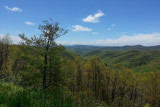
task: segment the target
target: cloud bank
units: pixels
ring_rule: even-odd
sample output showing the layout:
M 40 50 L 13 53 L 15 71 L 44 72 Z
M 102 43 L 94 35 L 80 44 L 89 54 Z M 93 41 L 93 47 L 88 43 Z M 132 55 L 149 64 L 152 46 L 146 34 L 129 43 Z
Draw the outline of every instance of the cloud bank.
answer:
M 100 40 L 96 41 L 96 43 L 94 44 L 99 45 L 113 46 L 117 46 L 132 45 L 140 45 L 149 46 L 160 45 L 160 33 L 154 33 L 150 34 L 138 34 L 133 36 L 129 36 L 125 35 L 120 37 L 121 38 L 114 39 Z
M 104 15 L 104 13 L 103 12 L 99 10 L 98 13 L 97 13 L 93 15 L 92 14 L 87 17 L 82 19 L 83 22 L 96 23 L 100 22 L 100 19 L 98 19 Z
M 20 37 L 18 36 L 14 36 L 10 35 L 11 40 L 13 44 L 18 44 L 22 41 Z M 3 38 L 4 34 L 0 34 L 0 39 Z
M 64 41 L 55 41 L 59 44 L 66 45 L 89 45 L 104 46 L 119 46 L 132 45 L 136 45 L 151 46 L 160 45 L 160 33 L 152 33 L 150 34 L 138 34 L 133 36 L 125 35 L 122 36 L 116 39 L 110 39 L 102 40 L 98 40 L 94 42 L 93 41 L 89 42 L 76 42 L 72 41 L 68 42 Z M 11 37 L 13 44 L 17 44 L 21 42 L 21 38 L 17 36 L 12 36 L 11 34 L 10 38 Z M 1 34 L 0 33 L 0 38 L 1 38 L 5 35 Z
M 151 46 L 160 45 L 160 33 L 153 33 L 151 34 L 138 34 L 133 36 L 125 35 L 122 36 L 116 39 L 110 39 L 102 40 L 98 40 L 94 42 L 85 43 L 83 42 L 59 42 L 61 41 L 57 42 L 60 44 L 69 45 L 81 44 L 79 45 L 90 45 L 105 46 L 119 46 L 132 45 L 136 45 Z

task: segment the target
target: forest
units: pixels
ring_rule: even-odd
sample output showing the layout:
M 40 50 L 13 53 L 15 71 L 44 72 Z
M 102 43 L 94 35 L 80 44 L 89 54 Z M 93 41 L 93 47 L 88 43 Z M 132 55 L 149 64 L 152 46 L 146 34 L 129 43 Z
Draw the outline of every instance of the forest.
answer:
M 153 48 L 148 49 L 144 49 L 135 48 L 128 50 L 128 48 L 123 50 L 120 49 L 116 51 L 112 49 L 107 50 L 103 47 L 101 48 L 85 49 L 89 51 L 81 51 L 79 47 L 79 51 L 74 51 L 73 48 L 57 44 L 55 40 L 61 36 L 65 35 L 69 31 L 59 27 L 59 23 L 50 20 L 43 21 L 43 25 L 39 25 L 38 29 L 42 32 L 40 35 L 29 38 L 23 34 L 19 35 L 22 40 L 22 42 L 18 44 L 13 44 L 9 34 L 7 34 L 2 38 L 0 40 L 0 106 L 3 107 L 160 107 L 160 52 L 158 49 L 152 50 Z

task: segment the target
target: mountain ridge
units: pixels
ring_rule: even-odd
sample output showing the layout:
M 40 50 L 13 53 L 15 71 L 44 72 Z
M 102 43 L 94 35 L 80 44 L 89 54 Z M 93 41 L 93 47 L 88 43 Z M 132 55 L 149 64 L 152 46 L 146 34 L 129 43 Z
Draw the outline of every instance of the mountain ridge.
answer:
M 131 46 L 130 45 L 120 46 L 100 46 L 86 45 L 72 45 L 68 46 L 65 46 L 67 49 L 75 52 L 80 54 L 85 53 L 91 51 L 99 50 L 102 51 L 126 51 L 130 50 L 143 51 L 155 51 L 160 50 L 160 45 L 152 46 L 135 45 Z

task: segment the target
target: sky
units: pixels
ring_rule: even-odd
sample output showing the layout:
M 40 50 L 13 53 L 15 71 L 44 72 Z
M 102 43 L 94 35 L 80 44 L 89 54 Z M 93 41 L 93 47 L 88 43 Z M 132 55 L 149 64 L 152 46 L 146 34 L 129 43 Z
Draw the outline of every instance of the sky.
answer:
M 0 37 L 9 33 L 14 43 L 19 43 L 20 41 L 19 34 L 24 33 L 27 37 L 31 37 L 34 35 L 39 36 L 41 32 L 37 29 L 40 24 L 43 24 L 42 21 L 52 18 L 54 22 L 59 22 L 59 26 L 70 31 L 65 35 L 64 35 L 55 40 L 58 44 L 67 45 L 78 45 L 76 44 L 85 45 L 112 46 L 137 45 L 152 46 L 156 45 L 160 45 L 160 0 L 0 0 Z

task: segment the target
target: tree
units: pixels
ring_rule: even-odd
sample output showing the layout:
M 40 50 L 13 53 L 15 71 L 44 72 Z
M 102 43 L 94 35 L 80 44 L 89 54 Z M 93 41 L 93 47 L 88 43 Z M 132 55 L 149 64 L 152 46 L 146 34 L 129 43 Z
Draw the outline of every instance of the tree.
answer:
M 145 90 L 144 88 L 145 92 L 145 96 L 146 102 L 147 100 L 149 104 L 154 107 L 159 107 L 160 105 L 160 84 L 159 86 L 160 82 L 160 72 L 158 71 L 153 71 L 155 72 L 150 72 L 146 74 L 146 77 L 144 83 L 145 81 L 145 88 L 144 86 Z
M 67 33 L 67 30 L 63 30 L 65 29 L 59 27 L 59 23 L 55 22 L 54 24 L 52 19 L 50 19 L 48 20 L 43 21 L 44 25 L 39 25 L 38 29 L 41 30 L 42 34 L 41 33 L 39 37 L 34 36 L 29 39 L 23 34 L 20 35 L 20 36 L 23 41 L 23 43 L 21 44 L 36 48 L 35 51 L 35 52 L 39 53 L 39 54 L 42 58 L 43 60 L 42 65 L 40 70 L 42 71 L 43 78 L 42 82 L 43 80 L 43 89 L 46 89 L 48 85 L 47 84 L 47 76 L 49 72 L 50 68 L 49 57 L 51 57 L 51 54 L 49 54 L 52 49 L 53 48 L 57 47 L 57 43 L 56 45 L 55 40 L 56 39 L 61 36 Z
M 78 92 L 82 91 L 82 79 L 83 81 L 82 74 L 83 74 L 82 65 L 81 59 L 78 57 L 77 57 L 74 62 L 75 64 L 75 70 L 77 75 L 76 76 L 76 83 L 77 87 L 76 85 L 77 89 Z
M 1 75 L 0 73 L 0 78 L 2 78 L 7 74 L 2 73 L 2 70 L 5 71 L 7 70 L 7 64 L 9 53 L 9 46 L 11 43 L 11 39 L 9 35 L 10 34 L 6 34 L 6 35 L 1 38 L 3 39 L 0 39 L 0 69 Z
M 105 67 L 104 63 L 103 63 L 99 57 L 92 57 L 88 62 L 88 64 L 86 70 L 88 73 L 88 80 L 87 85 L 88 83 L 88 88 L 91 88 L 94 93 L 96 100 L 99 100 L 101 96 L 101 92 L 102 88 L 103 85 L 102 85 L 104 77 Z

